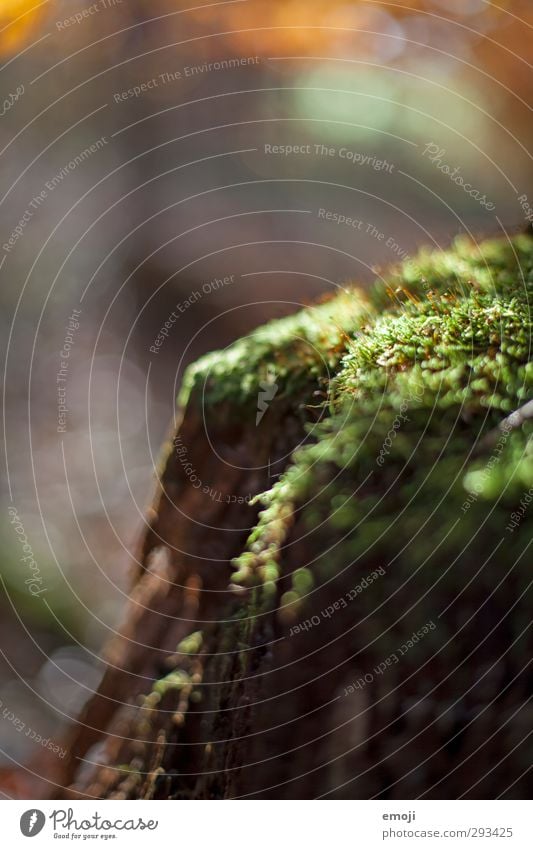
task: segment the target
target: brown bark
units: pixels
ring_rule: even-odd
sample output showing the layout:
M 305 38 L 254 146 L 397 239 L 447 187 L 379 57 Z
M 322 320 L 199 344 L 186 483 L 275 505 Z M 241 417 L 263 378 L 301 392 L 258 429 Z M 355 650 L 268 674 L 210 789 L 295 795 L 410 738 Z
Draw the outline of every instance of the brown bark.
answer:
M 338 694 L 384 658 L 371 642 L 383 625 L 366 602 L 339 612 L 320 627 L 290 637 L 292 620 L 275 612 L 282 592 L 288 588 L 287 576 L 333 542 L 319 530 L 310 533 L 296 521 L 282 555 L 283 573 L 272 609 L 244 621 L 253 610 L 253 593 L 231 589 L 231 558 L 239 554 L 258 509 L 224 502 L 225 495 L 243 497 L 269 487 L 268 457 L 274 465 L 303 439 L 302 423 L 283 405 L 267 426 L 256 429 L 253 422 L 235 422 L 229 409 L 219 409 L 208 441 L 201 415 L 188 411 L 179 432 L 199 477 L 223 496 L 213 499 L 193 488 L 171 448 L 140 556 L 143 568 L 138 571 L 122 635 L 108 650 L 109 665 L 98 694 L 88 705 L 71 739 L 69 755 L 55 793 L 59 798 L 232 798 L 251 795 L 262 798 L 310 798 L 330 793 L 337 798 L 412 798 L 428 791 L 428 796 L 455 798 L 470 788 L 477 775 L 481 780 L 467 795 L 480 798 L 494 796 L 516 779 L 511 795 L 523 793 L 527 782 L 527 758 L 508 754 L 526 733 L 527 715 L 521 708 L 527 696 L 527 677 L 516 670 L 506 654 L 509 639 L 505 618 L 518 593 L 511 579 L 488 598 L 482 614 L 488 636 L 475 658 L 475 674 L 484 671 L 486 705 L 481 710 L 475 696 L 456 699 L 457 679 L 448 674 L 453 665 L 463 666 L 464 681 L 474 674 L 467 664 L 470 647 L 476 644 L 479 619 L 468 621 L 471 610 L 479 606 L 479 587 L 474 584 L 457 601 L 455 643 L 451 652 L 426 664 L 416 653 L 403 659 L 401 673 L 393 669 L 342 699 Z M 422 575 L 415 585 L 402 586 L 405 576 L 387 575 L 387 594 L 395 593 L 395 609 L 402 610 L 424 596 L 435 576 Z M 345 568 L 321 587 L 315 605 L 317 611 L 336 601 L 354 582 L 354 571 Z M 145 701 L 155 682 L 177 666 L 192 683 Z M 202 628 L 204 642 L 200 652 L 181 656 L 175 648 L 184 637 Z M 496 586 L 502 576 L 491 566 L 487 578 Z M 473 560 L 469 567 L 473 575 L 480 565 Z M 442 592 L 443 609 L 449 596 Z M 229 475 L 227 461 L 235 468 Z

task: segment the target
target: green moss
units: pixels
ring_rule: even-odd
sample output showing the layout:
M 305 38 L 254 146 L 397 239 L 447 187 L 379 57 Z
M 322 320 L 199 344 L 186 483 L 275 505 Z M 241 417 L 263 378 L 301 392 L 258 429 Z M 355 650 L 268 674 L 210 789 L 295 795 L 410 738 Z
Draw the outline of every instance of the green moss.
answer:
M 347 332 L 360 322 L 368 309 L 365 296 L 361 293 L 343 291 L 340 295 L 319 305 L 300 312 L 293 316 L 266 324 L 232 345 L 224 351 L 216 351 L 204 357 L 187 370 L 178 401 L 183 407 L 190 399 L 207 406 L 228 401 L 236 410 L 244 406 L 254 417 L 261 383 L 274 377 L 277 385 L 277 400 L 293 398 L 312 381 L 325 377 L 334 369 L 345 350 Z
M 203 635 L 202 631 L 196 631 L 184 638 L 178 645 L 176 649 L 178 653 L 187 655 L 198 654 L 202 647 L 203 639 Z
M 176 669 L 171 672 L 163 678 L 155 682 L 151 691 L 162 697 L 170 690 L 178 690 L 178 691 L 191 684 L 191 680 L 189 676 L 184 670 Z
M 506 299 L 501 296 L 480 295 L 476 292 L 450 304 L 447 299 L 438 297 L 420 305 L 406 304 L 401 315 L 388 315 L 380 317 L 352 344 L 350 353 L 342 361 L 340 372 L 333 382 L 334 401 L 341 401 L 347 396 L 360 400 L 386 391 L 389 404 L 397 396 L 409 400 L 422 394 L 444 406 L 457 403 L 478 404 L 505 412 L 514 408 L 526 397 L 531 385 L 531 371 L 528 365 L 531 340 L 531 317 L 526 295 L 522 293 Z
M 533 259 L 531 251 L 531 236 L 519 235 L 511 239 L 494 239 L 475 244 L 465 237 L 459 237 L 449 251 L 432 251 L 424 248 L 417 256 L 394 268 L 386 275 L 383 282 L 375 285 L 371 294 L 371 300 L 374 306 L 381 310 L 390 308 L 391 304 L 398 305 L 417 298 L 427 299 L 436 293 L 447 294 L 451 297 L 463 297 L 474 289 L 481 292 L 505 295 L 510 286 L 516 291 L 527 286 L 533 279 Z
M 428 526 L 436 533 L 444 527 L 449 533 L 440 555 L 452 557 L 453 546 L 474 536 L 486 517 L 488 503 L 494 505 L 493 524 L 503 531 L 510 508 L 533 480 L 531 422 L 525 422 L 516 432 L 508 433 L 491 450 L 483 449 L 483 437 L 531 397 L 533 380 L 530 299 L 533 280 L 533 241 L 521 235 L 512 241 L 491 241 L 475 247 L 461 240 L 449 252 L 425 253 L 394 271 L 384 284 L 377 284 L 369 297 L 377 311 L 372 319 L 355 323 L 345 352 L 329 382 L 329 417 L 313 428 L 313 442 L 298 449 L 280 480 L 259 498 L 263 508 L 243 555 L 236 561 L 242 583 L 253 585 L 271 581 L 292 524 L 297 520 L 311 530 L 318 527 L 338 541 L 341 533 L 346 535 L 327 558 L 319 557 L 313 568 L 320 582 L 351 559 L 390 558 L 392 532 L 395 547 L 417 538 L 417 562 L 425 549 L 417 531 L 434 504 L 436 508 Z M 311 591 L 314 579 L 301 581 L 299 569 L 281 602 L 291 605 Z M 465 507 L 465 501 L 475 490 L 475 499 Z

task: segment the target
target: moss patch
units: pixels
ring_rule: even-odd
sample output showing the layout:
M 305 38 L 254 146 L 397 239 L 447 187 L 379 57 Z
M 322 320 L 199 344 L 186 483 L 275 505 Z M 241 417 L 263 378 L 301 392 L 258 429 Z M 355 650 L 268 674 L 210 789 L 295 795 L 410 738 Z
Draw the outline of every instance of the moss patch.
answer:
M 532 424 L 528 421 L 501 440 L 496 452 L 482 449 L 484 436 L 531 397 L 533 378 L 531 355 L 531 298 L 533 275 L 533 241 L 521 235 L 511 242 L 493 241 L 476 248 L 462 240 L 448 252 L 424 253 L 375 286 L 370 295 L 375 317 L 353 326 L 349 343 L 329 383 L 329 416 L 313 429 L 313 441 L 296 451 L 286 472 L 271 490 L 259 497 L 264 507 L 243 555 L 236 560 L 237 580 L 247 584 L 270 583 L 280 571 L 279 556 L 294 522 L 332 534 L 338 543 L 327 564 L 314 564 L 321 576 L 357 556 L 363 560 L 391 555 L 390 530 L 397 525 L 396 545 L 408 540 L 429 512 L 428 505 L 436 505 L 437 527 L 448 527 L 457 519 L 458 531 L 450 534 L 442 557 L 451 557 L 452 546 L 471 537 L 486 516 L 488 501 L 495 507 L 491 521 L 503 531 L 510 508 L 533 480 Z M 294 604 L 298 596 L 305 597 L 310 589 L 295 575 L 286 603 Z M 462 509 L 474 490 L 475 500 Z
M 294 397 L 311 382 L 331 374 L 346 349 L 347 334 L 362 320 L 369 308 L 364 293 L 343 290 L 337 297 L 281 320 L 269 322 L 221 352 L 216 351 L 202 358 L 187 370 L 178 401 L 182 407 L 190 400 L 208 406 L 225 402 L 231 404 L 234 410 L 251 409 L 254 415 L 261 383 L 275 376 L 278 387 L 277 399 Z

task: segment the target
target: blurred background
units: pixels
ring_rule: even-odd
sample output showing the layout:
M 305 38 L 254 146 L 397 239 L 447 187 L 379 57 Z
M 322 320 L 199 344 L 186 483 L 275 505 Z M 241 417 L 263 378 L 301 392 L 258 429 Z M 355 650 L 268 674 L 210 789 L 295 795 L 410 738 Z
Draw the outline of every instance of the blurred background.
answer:
M 202 353 L 225 345 L 269 318 L 284 315 L 353 279 L 367 285 L 383 266 L 411 255 L 421 245 L 447 246 L 458 232 L 478 236 L 523 228 L 533 193 L 530 152 L 533 42 L 532 0 L 428 0 L 393 2 L 361 0 L 237 0 L 197 3 L 133 0 L 3 1 L 0 5 L 0 245 L 1 336 L 4 367 L 4 459 L 0 611 L 0 767 L 31 763 L 48 738 L 55 743 L 100 680 L 102 647 L 118 626 L 129 586 L 131 556 L 150 494 L 154 463 L 175 411 L 175 398 L 184 367 Z

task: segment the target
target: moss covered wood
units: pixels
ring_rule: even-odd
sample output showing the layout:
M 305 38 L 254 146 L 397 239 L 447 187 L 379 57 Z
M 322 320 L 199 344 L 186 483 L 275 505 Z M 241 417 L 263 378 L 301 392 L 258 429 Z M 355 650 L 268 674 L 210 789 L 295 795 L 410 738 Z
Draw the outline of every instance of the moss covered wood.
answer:
M 462 238 L 445 252 L 424 252 L 380 278 L 368 293 L 353 289 L 287 319 L 270 323 L 224 351 L 210 354 L 188 370 L 179 399 L 179 425 L 164 450 L 157 496 L 150 511 L 123 635 L 108 648 L 108 668 L 98 695 L 90 702 L 72 738 L 69 759 L 56 781 L 74 795 L 114 798 L 299 798 L 524 797 L 531 777 L 531 556 L 533 484 L 531 314 L 533 287 L 533 239 L 526 235 L 474 244 Z M 258 397 L 267 385 L 276 386 L 257 425 Z

